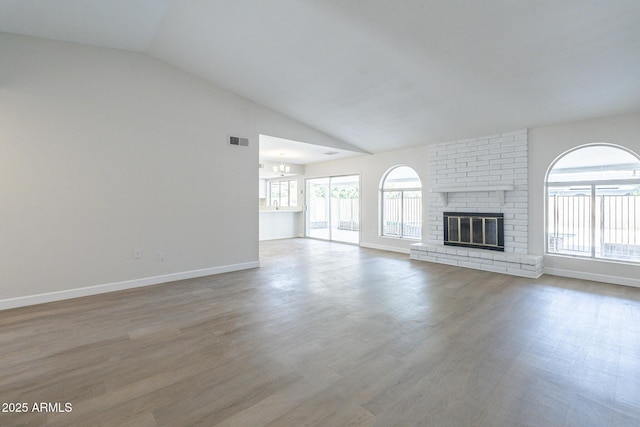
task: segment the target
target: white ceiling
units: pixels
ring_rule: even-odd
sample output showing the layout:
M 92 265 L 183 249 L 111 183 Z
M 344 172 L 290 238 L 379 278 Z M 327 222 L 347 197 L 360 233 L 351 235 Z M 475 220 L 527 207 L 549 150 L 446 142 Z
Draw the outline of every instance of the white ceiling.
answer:
M 260 178 L 273 178 L 279 176 L 272 171 L 272 167 L 282 162 L 286 165 L 292 167 L 291 175 L 301 174 L 304 170 L 304 165 L 325 161 L 341 159 L 354 156 L 363 155 L 362 153 L 286 139 L 267 135 L 259 134 L 259 163 L 266 167 L 259 169 Z M 297 169 L 296 165 L 302 165 Z
M 0 0 L 0 31 L 134 51 L 145 53 L 285 114 L 363 150 L 374 152 L 563 122 L 640 111 L 640 0 L 465 0 L 306 0 L 163 0 Z
M 307 143 L 261 134 L 259 137 L 259 161 L 262 163 L 267 162 L 278 163 L 282 162 L 290 164 L 306 165 L 323 161 L 332 160 L 361 155 L 361 153 Z

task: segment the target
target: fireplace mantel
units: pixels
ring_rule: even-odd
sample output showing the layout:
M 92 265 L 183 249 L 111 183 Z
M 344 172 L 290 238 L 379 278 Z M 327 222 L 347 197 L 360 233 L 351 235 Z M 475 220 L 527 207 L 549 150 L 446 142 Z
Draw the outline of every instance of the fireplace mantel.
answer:
M 431 187 L 430 192 L 435 193 L 439 193 L 444 206 L 448 206 L 448 193 L 481 192 L 495 192 L 500 205 L 504 207 L 505 201 L 505 191 L 513 191 L 515 187 L 514 185 L 495 185 L 473 186 L 464 186 L 449 185 L 445 186 L 435 186 Z

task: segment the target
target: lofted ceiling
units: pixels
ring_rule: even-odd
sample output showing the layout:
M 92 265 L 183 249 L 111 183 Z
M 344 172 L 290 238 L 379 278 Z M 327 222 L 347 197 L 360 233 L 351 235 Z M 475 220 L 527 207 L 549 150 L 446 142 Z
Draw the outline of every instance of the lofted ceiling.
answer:
M 228 89 L 366 151 L 375 152 L 525 128 L 640 111 L 640 0 L 589 1 L 585 0 L 403 0 L 394 2 L 386 0 L 108 0 L 0 0 L 0 31 L 144 53 Z

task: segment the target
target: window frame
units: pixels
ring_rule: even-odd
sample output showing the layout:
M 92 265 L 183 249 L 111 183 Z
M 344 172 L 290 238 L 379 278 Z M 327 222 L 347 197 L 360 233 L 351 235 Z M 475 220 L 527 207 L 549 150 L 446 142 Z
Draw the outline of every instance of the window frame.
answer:
M 597 220 L 605 221 L 602 213 L 598 214 L 602 207 L 598 201 L 598 187 L 609 186 L 640 185 L 640 177 L 628 179 L 586 179 L 571 181 L 550 181 L 550 176 L 557 163 L 568 155 L 582 149 L 593 147 L 604 147 L 621 150 L 633 156 L 640 163 L 640 156 L 633 151 L 623 146 L 607 143 L 592 143 L 577 146 L 558 155 L 549 166 L 545 175 L 544 188 L 544 247 L 545 255 L 619 263 L 623 263 L 636 265 L 640 264 L 640 260 L 617 258 L 598 255 L 596 237 L 599 237 Z M 551 221 L 550 217 L 551 213 L 549 204 L 550 198 L 550 189 L 561 187 L 584 187 L 584 194 L 588 195 L 590 202 L 588 216 L 590 220 L 589 234 L 588 239 L 590 243 L 588 254 L 581 254 L 567 250 L 554 252 L 550 250 L 550 232 L 549 228 Z M 558 222 L 558 207 L 554 211 L 554 224 Z M 604 204 L 604 199 L 600 202 Z
M 422 181 L 414 168 L 408 165 L 400 164 L 390 168 L 384 173 L 380 182 L 379 193 L 380 204 L 379 205 L 379 237 L 403 239 L 421 241 L 423 233 L 423 224 L 422 217 L 423 213 L 422 204 L 423 200 Z M 405 224 L 404 207 L 405 192 L 418 192 L 420 195 L 420 235 L 417 237 L 404 235 Z M 385 193 L 400 192 L 400 224 L 399 228 L 400 234 L 385 234 Z M 398 168 L 409 168 L 414 172 L 420 185 L 419 187 L 395 188 L 385 188 L 385 184 L 390 174 Z
M 298 181 L 296 180 L 272 180 L 268 182 L 268 206 L 274 207 L 277 206 L 273 204 L 273 200 L 275 200 L 273 196 L 273 185 L 277 184 L 279 188 L 278 196 L 277 198 L 278 202 L 277 207 L 297 207 L 298 203 L 297 193 Z M 282 193 L 282 186 L 286 183 L 287 194 L 286 199 L 286 204 L 282 203 L 283 199 Z M 292 204 L 292 189 L 295 194 L 295 204 Z M 293 190 L 291 183 L 295 183 Z

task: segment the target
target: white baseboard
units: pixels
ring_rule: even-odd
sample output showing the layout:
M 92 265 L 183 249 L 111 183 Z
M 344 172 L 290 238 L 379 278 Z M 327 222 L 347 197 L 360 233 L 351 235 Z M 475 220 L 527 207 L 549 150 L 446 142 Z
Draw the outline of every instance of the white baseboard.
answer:
M 640 279 L 625 277 L 606 275 L 570 270 L 557 268 L 545 267 L 543 273 L 557 276 L 573 278 L 614 284 L 640 288 Z
M 401 253 L 406 254 L 410 254 L 410 249 L 408 248 L 402 248 L 390 246 L 373 244 L 367 243 L 360 243 L 359 247 L 360 246 L 366 248 L 375 249 L 393 252 Z
M 125 281 L 72 289 L 0 300 L 0 310 L 3 310 L 63 300 L 106 293 L 154 285 L 188 279 L 260 267 L 260 261 L 249 262 L 202 269 L 169 274 Z

